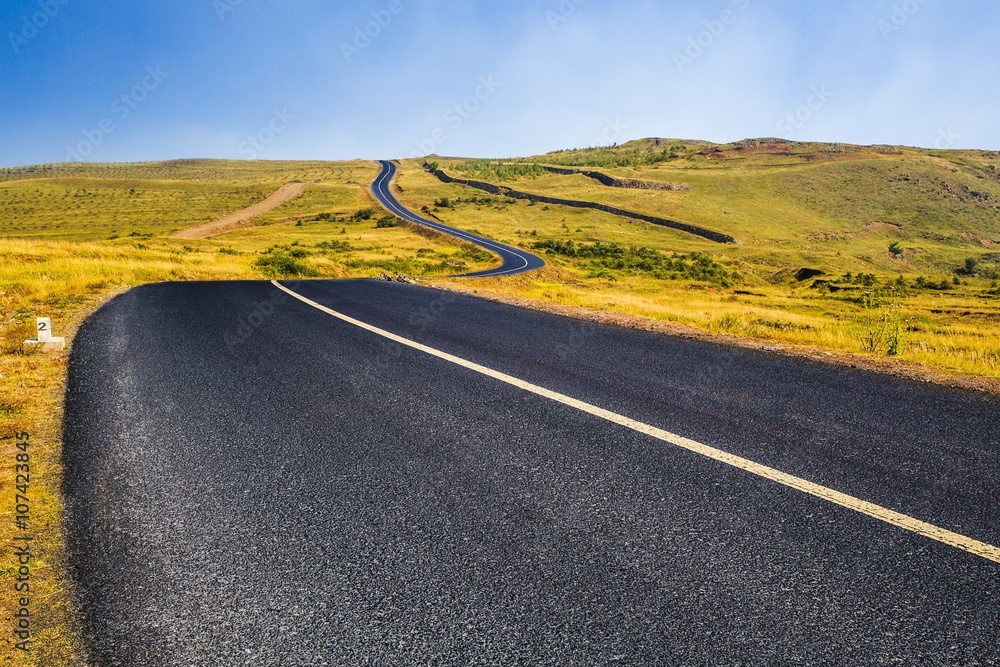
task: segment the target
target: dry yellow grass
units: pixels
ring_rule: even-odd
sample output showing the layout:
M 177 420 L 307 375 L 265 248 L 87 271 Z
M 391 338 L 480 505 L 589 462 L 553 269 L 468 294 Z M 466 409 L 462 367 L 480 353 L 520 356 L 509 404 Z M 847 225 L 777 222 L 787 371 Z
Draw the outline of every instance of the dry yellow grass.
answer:
M 79 619 L 72 605 L 71 584 L 68 578 L 63 537 L 61 438 L 61 417 L 67 355 L 63 353 L 8 353 L 0 356 L 0 385 L 3 389 L 0 410 L 8 415 L 0 420 L 0 457 L 4 470 L 11 472 L 11 484 L 4 484 L 0 493 L 0 533 L 6 546 L 0 559 L 0 585 L 5 590 L 0 599 L 0 617 L 8 620 L 27 609 L 29 626 L 27 630 L 30 651 L 21 650 L 15 645 L 26 638 L 15 636 L 13 623 L 4 629 L 4 641 L 0 648 L 4 662 L 37 665 L 84 665 Z M 19 503 L 30 507 L 23 530 L 16 521 Z M 21 558 L 9 545 L 30 545 L 31 558 Z M 12 477 L 18 460 L 26 466 L 27 479 Z M 26 333 L 20 326 L 6 332 L 19 336 Z M 30 484 L 18 489 L 13 481 Z M 30 536 L 31 542 L 14 540 Z

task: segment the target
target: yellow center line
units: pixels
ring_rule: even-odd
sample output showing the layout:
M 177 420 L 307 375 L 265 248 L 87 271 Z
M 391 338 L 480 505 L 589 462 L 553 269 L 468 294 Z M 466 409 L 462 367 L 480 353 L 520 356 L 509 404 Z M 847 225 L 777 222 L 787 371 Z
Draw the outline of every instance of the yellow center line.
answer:
M 719 462 L 729 465 L 903 529 L 929 538 L 1000 564 L 1000 548 L 965 536 L 763 465 L 750 460 L 703 444 L 573 398 L 391 333 L 328 308 L 301 295 L 275 281 L 271 281 L 276 287 L 305 303 L 341 320 L 409 347 L 496 379 L 508 384 L 669 443 Z

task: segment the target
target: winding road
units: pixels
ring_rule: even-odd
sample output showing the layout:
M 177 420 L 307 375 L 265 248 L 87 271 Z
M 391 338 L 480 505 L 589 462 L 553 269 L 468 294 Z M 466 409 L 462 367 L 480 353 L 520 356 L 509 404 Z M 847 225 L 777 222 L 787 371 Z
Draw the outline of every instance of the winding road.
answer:
M 398 168 L 391 161 L 378 161 L 383 169 L 371 186 L 372 195 L 388 210 L 404 220 L 431 228 L 477 246 L 497 255 L 502 259 L 502 266 L 495 268 L 461 275 L 461 277 L 491 277 L 515 275 L 545 267 L 545 262 L 541 258 L 524 250 L 440 223 L 418 215 L 400 204 L 391 191 L 391 183 Z
M 83 324 L 73 344 L 65 407 L 64 453 L 68 545 L 92 663 L 99 665 L 787 665 L 998 665 L 1000 657 L 1000 404 L 995 398 L 821 363 L 569 319 L 422 286 L 364 280 L 153 284 L 137 287 L 109 302 Z

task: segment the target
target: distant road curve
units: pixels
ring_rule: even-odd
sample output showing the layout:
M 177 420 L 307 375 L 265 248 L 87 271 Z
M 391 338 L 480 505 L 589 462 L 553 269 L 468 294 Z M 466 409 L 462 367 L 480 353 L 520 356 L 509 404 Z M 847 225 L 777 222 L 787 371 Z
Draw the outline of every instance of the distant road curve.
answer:
M 261 215 L 281 205 L 299 195 L 305 188 L 307 184 L 300 182 L 294 182 L 283 185 L 265 199 L 242 210 L 230 214 L 208 223 L 176 232 L 170 235 L 171 238 L 190 239 L 200 239 L 229 231 L 239 225 L 248 221 L 254 217 Z
M 428 227 L 475 245 L 499 256 L 502 260 L 502 265 L 497 268 L 460 275 L 464 277 L 492 277 L 513 275 L 539 269 L 545 266 L 544 260 L 533 254 L 518 248 L 479 236 L 457 228 L 451 227 L 418 215 L 400 204 L 391 192 L 390 185 L 398 168 L 392 162 L 381 160 L 382 170 L 371 186 L 372 195 L 390 212 L 407 221 Z

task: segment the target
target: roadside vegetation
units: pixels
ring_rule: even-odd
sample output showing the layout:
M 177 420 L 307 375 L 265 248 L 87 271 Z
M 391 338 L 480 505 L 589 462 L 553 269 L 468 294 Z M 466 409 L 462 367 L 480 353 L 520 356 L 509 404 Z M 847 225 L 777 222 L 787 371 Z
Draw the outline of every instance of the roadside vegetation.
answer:
M 571 239 L 566 241 L 556 240 L 539 241 L 533 244 L 532 248 L 545 254 L 581 260 L 578 265 L 588 269 L 587 278 L 605 278 L 615 280 L 621 275 L 643 275 L 662 280 L 686 280 L 699 281 L 725 288 L 742 282 L 742 277 L 735 269 L 731 270 L 708 255 L 696 252 L 683 255 L 676 253 L 668 254 L 646 247 L 625 246 L 618 243 L 609 243 L 577 244 Z

